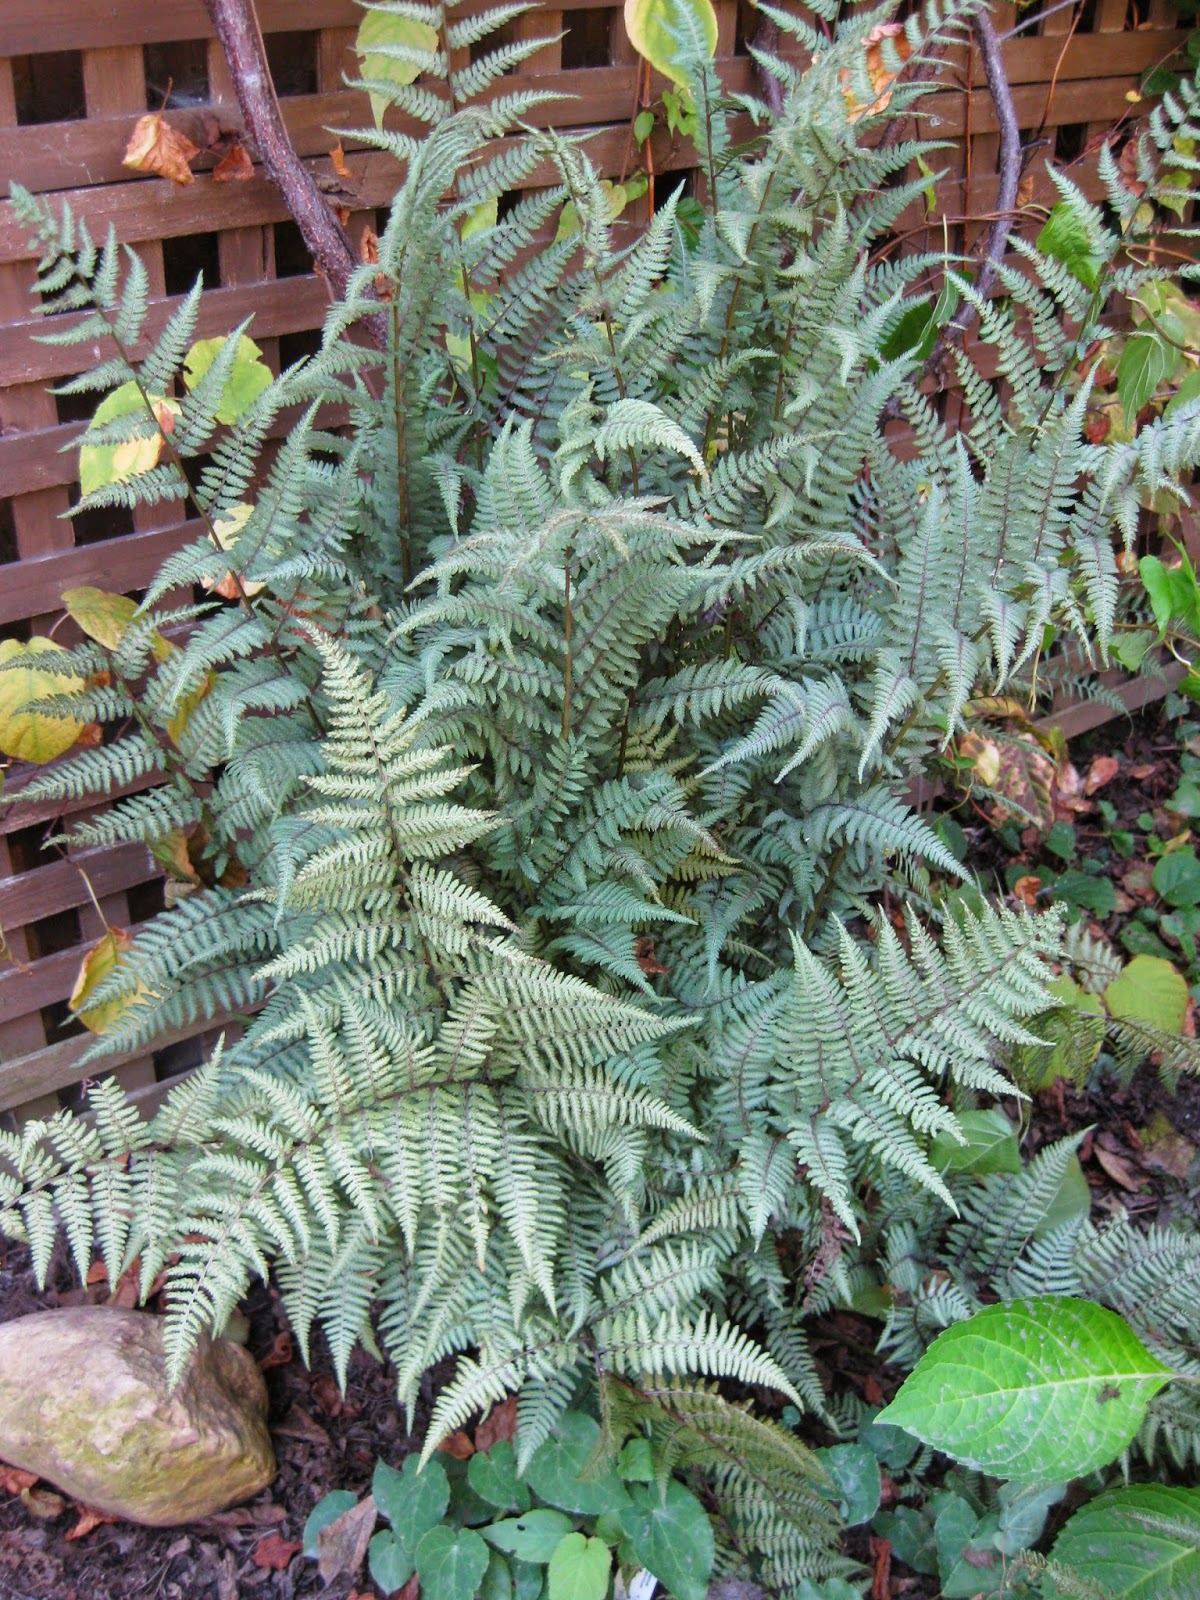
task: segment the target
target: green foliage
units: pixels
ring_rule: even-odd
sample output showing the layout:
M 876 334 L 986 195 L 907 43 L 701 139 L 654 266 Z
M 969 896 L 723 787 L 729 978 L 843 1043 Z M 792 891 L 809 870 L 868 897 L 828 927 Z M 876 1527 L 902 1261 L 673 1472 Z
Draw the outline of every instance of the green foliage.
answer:
M 1112 1600 L 1180 1600 L 1195 1592 L 1200 1579 L 1200 1491 L 1158 1484 L 1143 1484 L 1112 1489 L 1083 1506 L 1071 1518 L 1054 1542 L 1053 1557 L 1070 1571 L 1097 1582 Z M 1050 1588 L 1049 1594 L 1070 1593 Z
M 110 1084 L 88 1106 L 0 1136 L 0 1222 L 45 1272 L 60 1232 L 82 1274 L 99 1252 L 113 1282 L 136 1261 L 143 1295 L 162 1273 L 172 1376 L 258 1277 L 273 1274 L 302 1351 L 320 1328 L 342 1382 L 356 1345 L 386 1354 L 410 1412 L 428 1370 L 455 1357 L 417 1467 L 378 1472 L 372 1568 L 382 1585 L 417 1577 L 436 1600 L 515 1593 L 594 1596 L 602 1542 L 688 1600 L 716 1576 L 748 1576 L 798 1598 L 859 1580 L 839 1549 L 839 1513 L 866 1518 L 875 1481 L 854 1424 L 831 1408 L 806 1341 L 813 1315 L 855 1305 L 884 1318 L 881 1350 L 904 1365 L 992 1298 L 1118 1293 L 1133 1274 L 1176 1319 L 1154 1325 L 1174 1367 L 1192 1325 L 1147 1255 L 1127 1247 L 1107 1280 L 1072 1140 L 1021 1161 L 1005 1098 L 1065 1004 L 1053 965 L 1074 960 L 1060 917 L 996 907 L 909 795 L 968 730 L 976 695 L 1038 696 L 1070 652 L 1102 665 L 1119 634 L 1117 540 L 1131 545 L 1144 504 L 1179 508 L 1200 455 L 1200 402 L 1153 406 L 1130 436 L 1093 443 L 1081 364 L 1117 295 L 1163 312 L 1161 268 L 1137 264 L 1139 199 L 1108 162 L 1109 215 L 1062 180 L 1057 222 L 982 308 L 972 354 L 955 350 L 970 426 L 946 429 L 921 389 L 923 353 L 977 292 L 961 263 L 875 252 L 925 185 L 935 145 L 869 139 L 882 120 L 916 112 L 931 83 L 897 77 L 902 60 L 932 65 L 972 8 L 927 6 L 881 47 L 886 105 L 866 59 L 887 10 L 778 20 L 816 59 L 805 73 L 777 60 L 786 106 L 740 148 L 693 7 L 655 12 L 683 81 L 668 112 L 695 137 L 705 199 L 663 193 L 646 232 L 628 243 L 613 225 L 624 199 L 600 180 L 579 140 L 527 128 L 543 90 L 502 80 L 540 41 L 498 42 L 518 4 L 469 18 L 405 0 L 367 10 L 358 50 L 377 125 L 362 137 L 405 163 L 378 254 L 330 309 L 320 352 L 266 384 L 246 332 L 195 343 L 198 294 L 187 296 L 156 341 L 145 338 L 148 282 L 137 256 L 17 190 L 13 204 L 40 244 L 39 292 L 50 339 L 115 351 L 68 388 L 109 396 L 89 439 L 88 507 L 189 498 L 203 534 L 166 560 L 138 606 L 71 592 L 86 642 L 54 659 L 46 715 L 113 727 L 109 741 L 49 760 L 22 792 L 47 804 L 118 794 L 72 841 L 146 843 L 172 870 L 173 902 L 81 997 L 106 1052 L 146 1049 L 163 1031 L 234 1018 L 239 1030 L 146 1124 Z M 433 1460 L 438 1443 L 512 1392 L 520 1395 L 516 1440 L 456 1474 Z M 733 1396 L 764 1390 L 823 1414 L 839 1436 L 828 1465 Z M 1189 98 L 1139 136 L 1146 191 L 1190 171 L 1173 142 L 1192 124 Z M 935 1537 L 945 1578 L 1008 1528 L 968 1499 Z M 1129 1056 L 1170 1048 L 1172 1069 L 1194 1063 L 1194 1045 L 1117 1006 Z M 1200 1425 L 1179 1409 L 1150 1411 L 1137 1448 L 1192 1453 Z
M 1169 1379 L 1171 1370 L 1147 1352 L 1117 1315 L 1090 1302 L 1062 1297 L 1046 1297 L 987 1308 L 940 1334 L 879 1419 L 910 1432 L 976 1470 L 1039 1485 L 1090 1472 L 1109 1463 L 1129 1444 L 1143 1419 L 1148 1402 Z

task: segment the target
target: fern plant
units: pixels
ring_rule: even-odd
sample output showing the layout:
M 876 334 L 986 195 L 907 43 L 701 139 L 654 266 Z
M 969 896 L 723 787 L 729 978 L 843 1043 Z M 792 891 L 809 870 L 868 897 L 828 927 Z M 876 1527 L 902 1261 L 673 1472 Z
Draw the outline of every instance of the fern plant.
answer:
M 851 17 L 821 3 L 831 33 L 806 71 L 776 59 L 785 109 L 725 97 L 707 59 L 690 59 L 704 225 L 682 228 L 675 191 L 632 242 L 618 238 L 586 141 L 523 126 L 541 91 L 490 92 L 528 45 L 483 44 L 521 5 L 466 20 L 405 0 L 412 82 L 365 80 L 427 132 L 362 134 L 406 164 L 377 256 L 329 313 L 321 351 L 228 410 L 242 328 L 189 380 L 196 293 L 139 361 L 148 289 L 136 257 L 26 194 L 15 203 L 40 242 L 42 308 L 84 314 L 55 340 L 98 340 L 113 354 L 70 387 L 135 396 L 89 431 L 90 448 L 148 448 L 84 497 L 82 506 L 188 497 L 200 529 L 160 570 L 139 606 L 76 617 L 90 638 L 58 663 L 65 690 L 42 711 L 119 730 L 45 767 L 21 792 L 46 801 L 136 790 L 75 834 L 91 843 L 141 839 L 178 867 L 179 894 L 87 997 L 107 1018 L 97 1051 L 125 1050 L 200 1019 L 234 1018 L 237 1034 L 144 1125 L 116 1090 L 2 1139 L 1 1222 L 45 1268 L 60 1228 L 82 1272 L 99 1251 L 113 1279 L 136 1260 L 144 1293 L 165 1271 L 168 1355 L 177 1378 L 204 1328 L 220 1328 L 254 1276 L 274 1271 L 302 1349 L 319 1325 L 342 1375 L 357 1343 L 388 1355 L 406 1405 L 431 1365 L 457 1354 L 425 1448 L 510 1391 L 520 1390 L 519 1461 L 527 1463 L 583 1389 L 596 1389 L 612 1437 L 642 1426 L 669 1459 L 706 1469 L 732 1504 L 729 1551 L 786 1592 L 841 1569 L 811 1510 L 806 1454 L 714 1393 L 713 1381 L 769 1388 L 823 1410 L 804 1319 L 856 1291 L 845 1239 L 901 1268 L 924 1206 L 963 1230 L 964 1270 L 887 1334 L 900 1353 L 974 1303 L 990 1214 L 948 1180 L 932 1149 L 965 1138 L 957 1107 L 1012 1092 L 1012 1055 L 1038 1047 L 1060 924 L 932 888 L 963 869 L 907 798 L 913 781 L 958 732 L 976 691 L 1036 689 L 1051 642 L 1106 660 L 1119 583 L 1113 538 L 1131 539 L 1140 497 L 1174 496 L 1200 456 L 1200 408 L 1187 404 L 1125 443 L 1088 443 L 1077 370 L 1114 300 L 1156 274 L 1137 260 L 1137 212 L 1112 163 L 1109 202 L 1125 233 L 1061 179 L 1064 206 L 1101 265 L 1093 288 L 1051 251 L 1032 249 L 981 311 L 981 351 L 1004 375 L 1004 398 L 959 354 L 971 426 L 948 431 L 921 383 L 923 330 L 975 293 L 962 263 L 871 254 L 927 180 L 904 177 L 936 144 L 872 142 L 865 48 L 889 6 Z M 930 5 L 903 25 L 915 64 L 969 22 L 975 0 Z M 1143 141 L 1148 185 L 1188 166 L 1157 123 Z M 1002 1263 L 1010 1279 L 1077 1271 L 1027 1253 Z M 898 81 L 888 110 L 919 110 L 929 83 Z M 383 349 L 352 337 L 365 318 L 386 331 Z M 875 1197 L 900 1207 L 883 1231 Z

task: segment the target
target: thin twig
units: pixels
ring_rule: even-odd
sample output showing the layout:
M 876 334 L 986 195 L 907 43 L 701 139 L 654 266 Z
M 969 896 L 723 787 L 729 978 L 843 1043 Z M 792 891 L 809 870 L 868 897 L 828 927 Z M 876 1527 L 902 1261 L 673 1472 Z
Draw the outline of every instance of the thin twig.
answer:
M 280 192 L 308 248 L 336 297 L 344 297 L 351 276 L 360 264 L 350 240 L 309 170 L 304 166 L 290 140 L 279 108 L 253 0 L 205 0 L 206 7 L 226 56 L 246 131 L 259 152 L 267 173 Z M 382 312 L 362 319 L 365 328 L 376 347 L 386 349 L 387 331 Z

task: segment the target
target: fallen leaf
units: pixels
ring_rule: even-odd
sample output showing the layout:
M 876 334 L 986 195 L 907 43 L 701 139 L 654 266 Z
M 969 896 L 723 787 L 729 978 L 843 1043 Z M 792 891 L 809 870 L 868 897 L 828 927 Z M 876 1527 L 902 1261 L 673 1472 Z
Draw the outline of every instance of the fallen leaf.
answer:
M 213 169 L 212 174 L 213 180 L 217 182 L 244 181 L 252 180 L 255 176 L 254 166 L 243 144 L 236 139 L 231 142 L 229 150 Z
M 1088 412 L 1084 429 L 1085 435 L 1089 442 L 1096 445 L 1103 443 L 1110 433 L 1112 425 L 1112 419 L 1107 409 Z
M 0 1491 L 11 1496 L 17 1496 L 38 1482 L 38 1475 L 0 1462 Z
M 372 1495 L 367 1495 L 363 1500 L 321 1530 L 318 1536 L 318 1568 L 321 1578 L 327 1585 L 341 1574 L 355 1575 L 361 1568 L 377 1519 L 376 1505 Z
M 352 173 L 345 160 L 344 149 L 340 141 L 330 150 L 330 158 L 335 172 L 340 179 L 352 179 Z
M 191 1543 L 190 1537 L 185 1535 L 173 1541 L 163 1553 L 163 1560 L 169 1563 L 188 1551 Z
M 78 1519 L 75 1525 L 64 1536 L 67 1541 L 75 1541 L 84 1538 L 98 1526 L 116 1523 L 120 1519 L 114 1516 L 77 1502 Z
M 419 1576 L 415 1572 L 398 1592 L 396 1600 L 417 1600 L 420 1584 Z
M 871 1600 L 889 1600 L 891 1592 L 891 1563 L 892 1553 L 891 1544 L 886 1538 L 871 1536 L 869 1540 L 869 1550 L 872 1562 L 873 1572 Z
M 331 1418 L 338 1418 L 345 1409 L 345 1402 L 334 1378 L 329 1373 L 319 1373 L 313 1375 L 310 1381 L 310 1388 L 314 1398 L 322 1411 Z
M 958 756 L 969 763 L 976 779 L 990 789 L 995 783 L 1000 773 L 1000 753 L 998 745 L 992 740 L 974 732 L 968 732 L 959 743 Z
M 275 1430 L 279 1434 L 295 1438 L 320 1447 L 331 1447 L 331 1438 L 308 1413 L 294 1404 L 284 1420 Z
M 515 1438 L 517 1429 L 517 1396 L 511 1395 L 492 1409 L 476 1428 L 475 1437 L 475 1447 L 478 1452 L 485 1453 L 496 1443 L 502 1441 L 512 1442 Z
M 653 938 L 648 935 L 640 935 L 635 942 L 635 958 L 641 971 L 648 975 L 664 975 L 669 970 L 656 958 Z
M 256 1567 L 283 1572 L 302 1549 L 302 1542 L 298 1540 L 288 1540 L 281 1538 L 278 1534 L 272 1533 L 258 1543 L 253 1552 L 252 1560 Z
M 63 1514 L 66 1509 L 67 1502 L 63 1497 L 49 1488 L 27 1487 L 20 1492 L 20 1499 L 32 1516 L 41 1520 L 51 1520 Z
M 438 1451 L 446 1454 L 456 1460 L 468 1460 L 475 1452 L 475 1447 L 470 1438 L 464 1431 L 458 1430 L 447 1436 L 438 1446 Z
M 89 1269 L 85 1281 L 89 1286 L 97 1284 L 107 1284 L 108 1280 L 107 1267 L 103 1261 L 97 1259 Z
M 1118 757 L 1102 754 L 1094 759 L 1089 769 L 1084 785 L 1084 792 L 1089 795 L 1093 794 L 1113 780 L 1119 772 L 1120 764 Z
M 148 113 L 138 120 L 129 139 L 122 163 L 131 169 L 156 173 L 182 186 L 194 183 L 194 177 L 189 164 L 200 152 L 199 148 L 185 135 L 168 123 L 161 113 Z
M 294 1358 L 294 1342 L 290 1330 L 284 1329 L 277 1334 L 270 1349 L 258 1364 L 261 1370 L 267 1370 L 276 1367 L 290 1364 Z
M 1127 1160 L 1115 1152 L 1100 1145 L 1098 1140 L 1094 1147 L 1093 1152 L 1096 1161 L 1111 1179 L 1129 1192 L 1138 1192 L 1140 1184 Z
M 1142 1141 L 1145 1147 L 1144 1165 L 1150 1169 L 1163 1172 L 1180 1180 L 1188 1178 L 1197 1153 L 1196 1146 L 1177 1131 L 1161 1110 L 1156 1112 L 1142 1131 Z
M 1141 763 L 1130 768 L 1129 776 L 1140 782 L 1153 776 L 1159 771 L 1160 763 Z
M 1041 879 L 1035 875 L 1025 875 L 1016 880 L 1013 886 L 1013 895 L 1028 909 L 1034 909 L 1037 903 L 1037 897 L 1042 888 Z

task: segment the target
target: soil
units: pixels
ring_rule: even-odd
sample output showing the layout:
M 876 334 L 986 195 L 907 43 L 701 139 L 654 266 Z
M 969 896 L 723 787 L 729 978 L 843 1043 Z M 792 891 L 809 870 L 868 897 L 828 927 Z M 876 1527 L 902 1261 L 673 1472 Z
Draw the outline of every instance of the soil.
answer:
M 317 1501 L 334 1488 L 364 1493 L 378 1458 L 397 1466 L 421 1439 L 439 1375 L 431 1375 L 410 1436 L 387 1369 L 360 1353 L 351 1364 L 347 1393 L 340 1396 L 327 1353 L 318 1345 L 309 1371 L 292 1350 L 278 1298 L 259 1285 L 244 1306 L 247 1347 L 264 1368 L 279 1469 L 274 1484 L 247 1505 L 183 1528 L 157 1530 L 106 1522 L 75 1538 L 79 1507 L 39 1520 L 19 1497 L 0 1494 L 0 1600 L 298 1600 L 319 1594 L 326 1600 L 374 1600 L 376 1592 L 365 1575 L 323 1585 L 314 1562 L 299 1551 L 304 1523 Z M 1110 1081 L 1075 1092 L 1061 1082 L 1032 1108 L 1030 1142 L 1033 1147 L 1089 1127 L 1080 1153 L 1098 1221 L 1122 1208 L 1142 1224 L 1184 1213 L 1195 1219 L 1200 1183 L 1200 1078 L 1184 1078 L 1173 1095 L 1152 1066 L 1143 1067 L 1127 1085 Z M 1170 730 L 1154 712 L 1125 725 L 1111 725 L 1071 751 L 1082 772 L 1092 753 L 1119 750 L 1122 772 L 1103 790 L 1125 826 L 1170 795 L 1179 779 Z M 878 1325 L 847 1312 L 819 1318 L 813 1330 L 813 1356 L 832 1389 L 852 1390 L 874 1405 L 888 1400 L 903 1377 L 875 1355 Z M 38 1294 L 22 1248 L 0 1244 L 0 1321 L 88 1296 L 103 1300 L 107 1285 L 80 1290 L 64 1257 L 53 1269 L 49 1291 Z M 964 820 L 974 859 L 1001 876 L 1008 862 L 993 830 Z M 896 1565 L 886 1588 L 890 1596 L 916 1600 L 936 1594 L 937 1585 Z M 852 1531 L 849 1550 L 869 1568 L 878 1554 L 862 1529 Z M 1120 919 L 1111 919 L 1102 931 L 1115 939 Z

